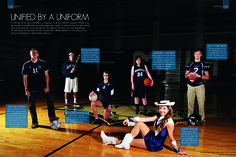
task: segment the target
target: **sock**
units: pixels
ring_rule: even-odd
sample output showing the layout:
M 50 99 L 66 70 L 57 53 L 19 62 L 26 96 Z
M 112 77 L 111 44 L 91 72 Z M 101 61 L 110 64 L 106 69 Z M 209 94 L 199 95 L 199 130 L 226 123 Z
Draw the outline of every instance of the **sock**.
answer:
M 74 103 L 76 103 L 76 98 L 74 98 Z
M 68 104 L 68 99 L 65 99 L 65 104 Z

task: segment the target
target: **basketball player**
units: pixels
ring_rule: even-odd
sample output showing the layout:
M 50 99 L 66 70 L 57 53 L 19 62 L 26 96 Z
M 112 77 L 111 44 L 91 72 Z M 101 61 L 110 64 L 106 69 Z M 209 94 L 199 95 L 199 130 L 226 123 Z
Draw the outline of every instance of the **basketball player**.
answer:
M 65 89 L 64 87 L 65 96 L 64 94 L 65 100 L 65 109 L 69 108 L 68 107 L 68 93 L 72 93 L 71 92 L 73 89 L 74 107 L 78 107 L 77 101 L 78 83 L 77 74 L 78 70 L 76 69 L 79 69 L 74 67 L 76 67 L 74 59 L 74 54 L 75 53 L 71 52 L 69 54 L 69 60 L 63 63 L 61 70 L 65 77 Z
M 139 106 L 139 98 L 142 98 L 142 100 L 144 107 L 144 115 L 148 115 L 147 107 L 146 90 L 144 83 L 144 79 L 148 77 L 147 76 L 152 80 L 151 85 L 152 87 L 153 85 L 153 80 L 148 70 L 147 66 L 142 63 L 142 59 L 141 56 L 137 56 L 136 58 L 135 56 L 135 65 L 132 66 L 131 73 L 131 81 L 133 93 L 134 101 L 136 106 L 136 110 L 135 114 L 139 114 L 140 111 Z
M 109 79 L 110 75 L 108 71 L 104 71 L 103 74 L 103 81 L 98 83 L 97 90 L 94 92 L 93 90 L 90 94 L 91 97 L 94 93 L 99 94 L 100 94 L 98 100 L 91 102 L 91 107 L 95 117 L 95 120 L 91 123 L 99 123 L 98 115 L 97 112 L 97 108 L 95 107 L 104 107 L 104 120 L 108 120 L 112 115 L 111 113 L 111 109 L 112 99 L 114 94 L 114 90 L 113 83 L 109 82 Z
M 200 50 L 196 50 L 194 53 L 194 56 L 195 60 L 187 65 L 186 67 L 185 78 L 189 78 L 191 72 L 195 72 L 196 74 L 196 79 L 194 82 L 190 82 L 190 79 L 188 79 L 188 85 L 187 83 L 188 90 L 187 88 L 188 107 L 188 118 L 194 112 L 194 108 L 195 96 L 197 96 L 197 99 L 199 107 L 199 113 L 201 116 L 202 124 L 206 125 L 205 124 L 205 111 L 204 107 L 205 101 L 205 89 L 204 80 L 208 80 L 209 78 L 209 71 L 208 73 L 209 66 L 206 66 L 201 60 L 202 54 Z
M 54 103 L 53 97 L 49 91 L 49 72 L 48 74 L 49 69 L 45 61 L 38 59 L 39 54 L 37 50 L 35 49 L 31 49 L 30 52 L 31 60 L 30 60 L 23 64 L 22 71 L 24 87 L 25 87 L 25 95 L 28 96 L 29 105 L 29 109 L 31 114 L 32 120 L 32 128 L 37 128 L 38 126 L 38 121 L 36 109 L 36 97 L 38 92 L 42 93 L 42 95 L 46 98 L 47 102 L 49 120 L 51 121 L 59 119 L 59 118 L 55 116 L 55 112 Z
M 124 120 L 123 124 L 126 125 L 131 122 L 135 122 L 135 124 L 131 132 L 126 134 L 123 140 L 118 140 L 117 138 L 113 137 L 106 136 L 104 132 L 102 130 L 101 132 L 101 136 L 102 140 L 105 145 L 109 144 L 113 144 L 117 148 L 129 149 L 130 147 L 131 146 L 143 149 L 146 149 L 150 151 L 161 151 L 165 142 L 167 135 L 171 143 L 172 149 L 174 152 L 179 154 L 180 155 L 188 155 L 188 153 L 184 152 L 180 152 L 180 151 L 175 140 L 173 135 L 174 133 L 174 125 L 173 116 L 174 116 L 172 107 L 175 103 L 176 102 L 171 102 L 167 100 L 168 101 L 162 101 L 159 103 L 155 103 L 159 108 L 159 112 L 161 115 L 160 119 L 156 116 L 151 117 L 147 118 L 133 117 Z M 154 122 L 155 130 L 155 131 L 150 130 L 148 126 L 144 123 L 147 122 Z M 142 138 L 134 138 L 140 134 L 141 134 Z

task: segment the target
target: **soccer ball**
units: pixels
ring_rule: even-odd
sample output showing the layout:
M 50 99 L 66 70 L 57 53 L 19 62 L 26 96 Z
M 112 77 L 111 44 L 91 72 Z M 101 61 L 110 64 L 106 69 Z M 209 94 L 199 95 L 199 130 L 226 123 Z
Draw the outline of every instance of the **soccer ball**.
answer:
M 91 96 L 89 96 L 89 100 L 92 101 L 96 101 L 97 99 L 97 94 L 95 93 Z
M 59 129 L 61 125 L 60 121 L 58 120 L 53 120 L 50 125 L 51 128 L 55 130 L 55 129 Z

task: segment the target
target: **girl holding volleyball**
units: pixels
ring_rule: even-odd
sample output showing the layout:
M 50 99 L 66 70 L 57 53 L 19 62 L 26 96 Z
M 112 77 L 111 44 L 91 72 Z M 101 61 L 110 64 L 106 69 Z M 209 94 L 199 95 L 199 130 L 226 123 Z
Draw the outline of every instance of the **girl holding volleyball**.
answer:
M 99 123 L 98 115 L 97 112 L 97 108 L 95 107 L 104 107 L 104 120 L 106 120 L 110 118 L 111 116 L 111 109 L 112 99 L 114 94 L 114 90 L 113 83 L 109 82 L 110 73 L 108 71 L 104 71 L 103 74 L 103 81 L 99 82 L 97 87 L 96 91 L 92 91 L 89 95 L 91 97 L 95 94 L 99 94 L 99 99 L 91 102 L 91 107 L 95 117 L 95 120 L 91 123 Z

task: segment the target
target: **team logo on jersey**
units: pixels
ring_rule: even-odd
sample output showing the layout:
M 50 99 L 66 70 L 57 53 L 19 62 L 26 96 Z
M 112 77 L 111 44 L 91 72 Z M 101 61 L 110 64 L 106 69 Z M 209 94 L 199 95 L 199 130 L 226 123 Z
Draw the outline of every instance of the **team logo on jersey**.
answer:
M 103 88 L 104 90 L 106 86 L 104 84 Z
M 41 69 L 41 65 L 38 65 L 38 68 Z

